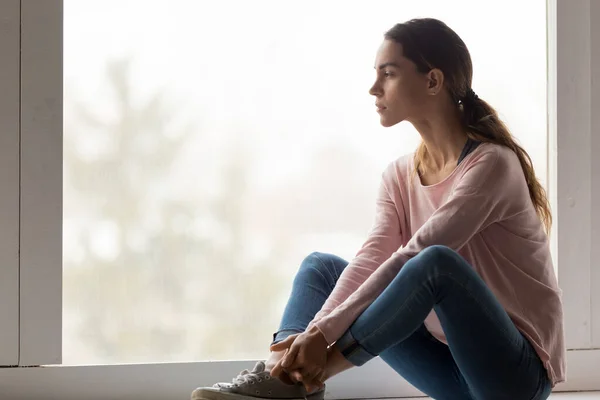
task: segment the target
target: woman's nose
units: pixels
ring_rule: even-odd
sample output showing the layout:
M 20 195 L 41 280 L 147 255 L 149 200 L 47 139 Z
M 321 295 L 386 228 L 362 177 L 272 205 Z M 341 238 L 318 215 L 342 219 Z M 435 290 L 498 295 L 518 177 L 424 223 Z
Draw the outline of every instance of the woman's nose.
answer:
M 375 96 L 379 95 L 381 92 L 380 88 L 378 86 L 376 82 L 369 90 L 369 94 Z

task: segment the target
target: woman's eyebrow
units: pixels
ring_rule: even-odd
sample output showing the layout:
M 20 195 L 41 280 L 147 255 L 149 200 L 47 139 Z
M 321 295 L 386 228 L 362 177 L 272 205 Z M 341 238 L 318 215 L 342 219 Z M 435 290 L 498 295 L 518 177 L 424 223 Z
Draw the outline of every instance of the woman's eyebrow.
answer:
M 400 67 L 397 63 L 391 62 L 386 62 L 388 63 L 384 63 L 380 65 L 379 65 L 378 69 L 380 70 L 390 66 L 393 67 L 400 68 Z M 374 68 L 375 70 L 375 67 Z

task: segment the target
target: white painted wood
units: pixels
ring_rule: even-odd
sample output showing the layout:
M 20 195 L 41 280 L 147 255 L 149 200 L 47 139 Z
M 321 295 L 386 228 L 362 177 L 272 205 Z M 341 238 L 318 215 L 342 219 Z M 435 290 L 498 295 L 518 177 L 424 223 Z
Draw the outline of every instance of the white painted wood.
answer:
M 63 78 L 62 61 L 62 0 L 21 0 L 21 55 L 21 174 L 20 291 L 20 366 L 61 363 L 62 349 L 62 143 L 62 82 Z
M 557 391 L 600 391 L 600 350 L 572 350 L 567 352 L 567 381 L 557 386 Z
M 557 259 L 559 282 L 564 294 L 566 339 L 568 348 L 591 348 L 591 296 L 590 275 L 592 247 L 591 239 L 592 187 L 591 118 L 590 95 L 591 80 L 590 61 L 590 0 L 558 1 L 556 4 L 556 22 L 555 41 L 549 36 L 549 47 L 555 47 L 552 51 L 556 51 L 556 93 L 550 93 L 556 96 L 556 132 L 549 132 L 556 135 L 557 168 L 555 165 L 557 181 L 555 218 L 558 228 L 556 232 L 558 246 Z
M 592 202 L 595 206 L 592 210 L 592 233 L 591 240 L 593 244 L 592 249 L 591 281 L 592 333 L 592 346 L 600 349 L 600 2 L 592 0 L 590 4 L 591 54 L 590 70 L 592 75 L 590 88 L 591 92 L 591 130 L 592 144 L 591 149 L 592 155 Z
M 21 130 L 22 137 L 21 262 L 21 365 L 52 364 L 60 362 L 61 337 L 61 270 L 62 176 L 62 3 L 58 0 L 22 0 L 23 53 L 22 58 L 22 107 Z M 557 3 L 556 124 L 556 149 L 560 168 L 555 168 L 558 184 L 556 188 L 558 231 L 558 260 L 560 281 L 565 294 L 565 305 L 569 346 L 577 348 L 590 345 L 591 288 L 590 283 L 592 188 L 591 88 L 589 18 L 590 0 Z M 235 361 L 204 363 L 0 369 L 0 387 L 4 397 L 18 400 L 32 398 L 89 399 L 123 398 L 132 399 L 184 399 L 194 387 L 230 379 L 242 369 L 251 366 L 252 362 Z M 418 394 L 379 359 L 352 370 L 330 380 L 328 397 L 332 399 L 395 397 Z M 600 389 L 596 368 L 600 363 L 599 351 L 569 351 L 569 382 L 559 389 Z
M 557 255 L 558 251 L 557 218 L 556 212 L 557 208 L 557 136 L 557 65 L 556 61 L 557 55 L 556 43 L 557 29 L 556 0 L 548 0 L 547 3 L 547 127 L 548 131 L 547 144 L 548 149 L 547 160 L 547 190 L 553 213 L 554 222 L 552 225 L 550 237 L 551 249 L 555 268 L 557 268 Z
M 0 388 L 3 398 L 14 400 L 36 399 L 89 400 L 123 399 L 132 400 L 177 400 L 189 398 L 191 391 L 198 386 L 210 386 L 216 382 L 228 382 L 242 370 L 253 366 L 255 361 L 232 361 L 228 362 L 174 363 L 135 365 L 91 366 L 80 366 L 72 367 L 58 366 L 34 368 L 0 369 Z M 359 368 L 353 368 L 327 381 L 326 399 L 342 399 L 396 398 L 417 396 L 421 394 L 409 385 L 378 357 Z M 597 368 L 600 363 L 600 351 L 568 351 L 568 364 L 573 376 L 568 384 L 561 385 L 556 391 L 565 391 L 572 390 L 576 387 L 585 390 L 600 390 Z
M 20 0 L 5 0 L 0 3 L 0 73 L 0 237 L 0 366 L 17 365 L 19 356 L 19 81 L 20 57 L 19 53 L 20 39 Z

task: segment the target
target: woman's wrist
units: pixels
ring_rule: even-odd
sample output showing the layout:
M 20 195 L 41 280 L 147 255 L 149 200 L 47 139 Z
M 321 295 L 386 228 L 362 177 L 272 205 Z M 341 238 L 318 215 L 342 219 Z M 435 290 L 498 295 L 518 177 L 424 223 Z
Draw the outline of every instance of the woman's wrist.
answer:
M 306 333 L 311 336 L 317 337 L 318 338 L 322 340 L 326 347 L 330 347 L 324 335 L 320 329 L 315 325 L 313 325 Z

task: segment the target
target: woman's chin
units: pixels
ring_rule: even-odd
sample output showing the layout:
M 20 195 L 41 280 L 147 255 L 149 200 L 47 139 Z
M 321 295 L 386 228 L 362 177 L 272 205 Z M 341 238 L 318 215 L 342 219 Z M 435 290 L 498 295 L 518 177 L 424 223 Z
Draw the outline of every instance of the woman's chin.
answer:
M 382 116 L 380 119 L 380 124 L 384 127 L 392 127 L 402 121 L 400 120 L 386 118 Z

